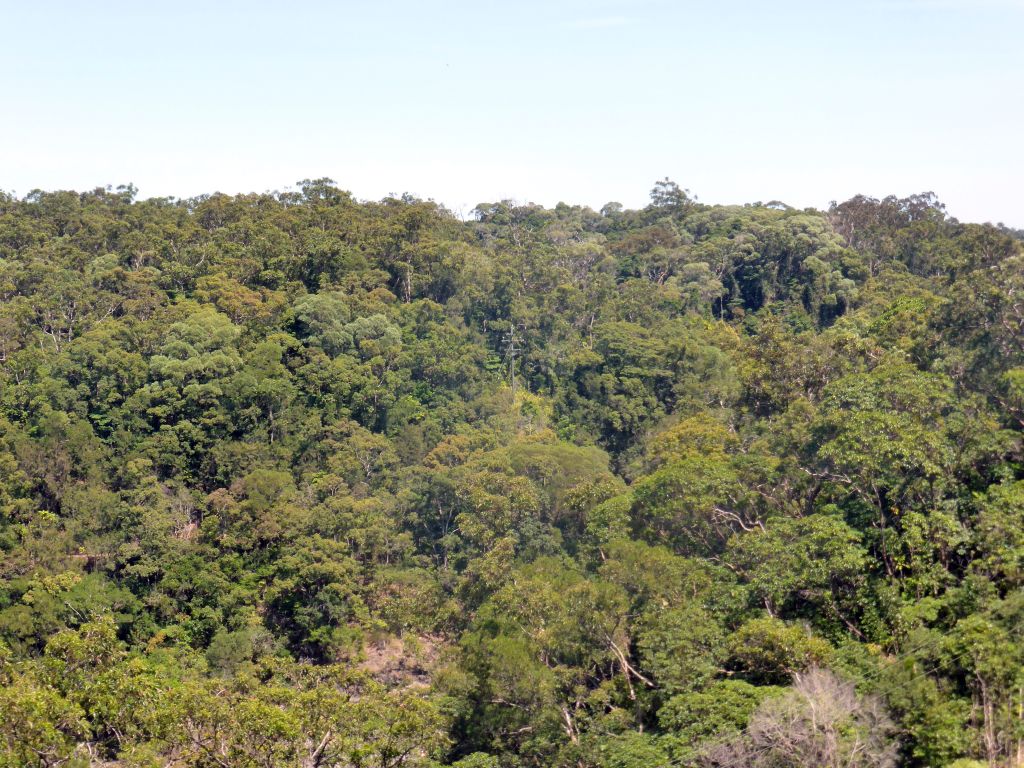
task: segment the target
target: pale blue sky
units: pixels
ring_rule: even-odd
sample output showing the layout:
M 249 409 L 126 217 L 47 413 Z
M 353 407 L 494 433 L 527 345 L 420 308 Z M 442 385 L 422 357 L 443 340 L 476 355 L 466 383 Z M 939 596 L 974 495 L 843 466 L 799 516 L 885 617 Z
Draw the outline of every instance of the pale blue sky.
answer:
M 408 191 L 466 211 L 479 201 L 513 198 L 521 201 L 643 205 L 654 180 L 668 175 L 706 202 L 736 203 L 772 200 L 822 207 L 860 192 L 877 196 L 934 190 L 958 218 L 1024 223 L 1024 0 L 808 0 L 691 2 L 662 0 L 573 0 L 477 2 L 218 2 L 0 1 L 0 189 L 23 194 L 34 188 L 83 188 L 134 182 L 143 197 L 285 189 L 301 178 L 328 176 L 363 199 Z

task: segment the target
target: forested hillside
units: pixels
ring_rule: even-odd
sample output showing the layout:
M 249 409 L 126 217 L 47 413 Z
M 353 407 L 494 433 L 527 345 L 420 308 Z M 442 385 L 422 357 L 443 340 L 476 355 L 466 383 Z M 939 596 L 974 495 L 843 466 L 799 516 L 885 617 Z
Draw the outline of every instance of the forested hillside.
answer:
M 485 203 L 465 222 L 436 204 L 409 197 L 362 203 L 324 179 L 287 193 L 136 201 L 133 187 L 0 197 L 0 766 L 475 768 L 769 768 L 1024 765 L 1024 253 L 1021 232 L 952 220 L 934 196 L 850 200 L 820 212 L 781 205 L 704 206 L 671 181 L 658 182 L 644 210 Z

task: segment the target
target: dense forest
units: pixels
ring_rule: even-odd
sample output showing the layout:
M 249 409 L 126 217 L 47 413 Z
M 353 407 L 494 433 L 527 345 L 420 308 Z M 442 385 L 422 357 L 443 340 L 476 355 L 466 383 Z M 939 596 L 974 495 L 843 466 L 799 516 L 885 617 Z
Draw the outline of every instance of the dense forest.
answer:
M 324 178 L 285 193 L 137 200 L 133 186 L 0 197 L 0 766 L 459 768 L 862 768 L 1024 766 L 1024 232 L 956 221 L 933 195 L 852 199 L 821 211 L 782 205 L 706 206 L 666 178 L 643 210 L 485 203 L 464 220 L 437 204 L 407 196 L 363 203 Z

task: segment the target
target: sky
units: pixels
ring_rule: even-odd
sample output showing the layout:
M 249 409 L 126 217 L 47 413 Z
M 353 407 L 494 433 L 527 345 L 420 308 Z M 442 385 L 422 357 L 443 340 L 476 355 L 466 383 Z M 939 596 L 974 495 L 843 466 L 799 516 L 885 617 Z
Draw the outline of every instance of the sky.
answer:
M 0 0 L 0 189 L 22 196 L 34 189 L 79 189 L 134 183 L 142 197 L 185 197 L 214 192 L 285 191 L 302 179 L 329 177 L 362 200 L 406 193 L 437 200 L 464 216 L 479 202 L 509 199 L 521 202 L 643 206 L 655 181 L 668 176 L 705 203 L 781 202 L 820 208 L 860 193 L 877 197 L 933 191 L 960 220 L 1001 222 L 1024 228 L 1024 0 L 659 0 L 347 1 L 177 0 L 172 3 L 34 0 Z

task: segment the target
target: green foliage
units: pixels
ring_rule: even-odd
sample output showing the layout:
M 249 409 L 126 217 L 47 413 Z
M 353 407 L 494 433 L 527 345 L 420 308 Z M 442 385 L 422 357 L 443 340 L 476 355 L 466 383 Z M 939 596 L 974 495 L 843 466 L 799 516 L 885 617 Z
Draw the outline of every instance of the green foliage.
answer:
M 745 622 L 729 639 L 729 666 L 755 683 L 764 684 L 782 684 L 806 669 L 826 665 L 830 659 L 832 650 L 827 642 L 810 634 L 804 627 L 787 624 L 775 618 L 756 618 Z
M 74 754 L 78 740 L 86 736 L 88 728 L 82 709 L 61 696 L 59 692 L 48 686 L 38 684 L 30 678 L 18 677 L 0 688 L 0 727 L 3 739 L 0 745 L 0 765 L 11 768 L 18 766 L 59 764 L 68 761 Z
M 703 742 L 713 742 L 742 732 L 748 725 L 751 715 L 766 698 L 781 694 L 786 689 L 772 686 L 754 686 L 740 680 L 720 680 L 706 686 L 703 690 L 680 694 L 670 698 L 658 713 L 659 726 L 666 732 L 666 739 L 674 756 L 684 759 L 695 757 L 695 748 Z
M 751 595 L 772 613 L 781 608 L 797 615 L 809 613 L 824 620 L 844 618 L 847 605 L 854 600 L 864 573 L 867 558 L 860 546 L 860 535 L 840 519 L 829 515 L 817 514 L 802 518 L 776 518 L 764 529 L 757 529 L 737 535 L 730 541 L 729 558 L 749 584 Z
M 637 646 L 644 669 L 649 670 L 653 678 L 667 695 L 682 691 L 702 688 L 719 673 L 721 657 L 725 643 L 724 633 L 712 617 L 698 605 L 689 605 L 681 608 L 651 611 L 641 618 L 638 625 Z
M 285 193 L 136 201 L 134 189 L 0 195 L 0 766 L 161 765 L 511 768 L 768 765 L 1011 765 L 1021 755 L 1024 363 L 1021 241 L 1005 228 L 959 224 L 931 194 L 880 200 L 858 197 L 822 212 L 779 205 L 706 206 L 665 178 L 644 210 L 482 203 L 468 222 L 412 196 L 361 203 L 324 178 Z

